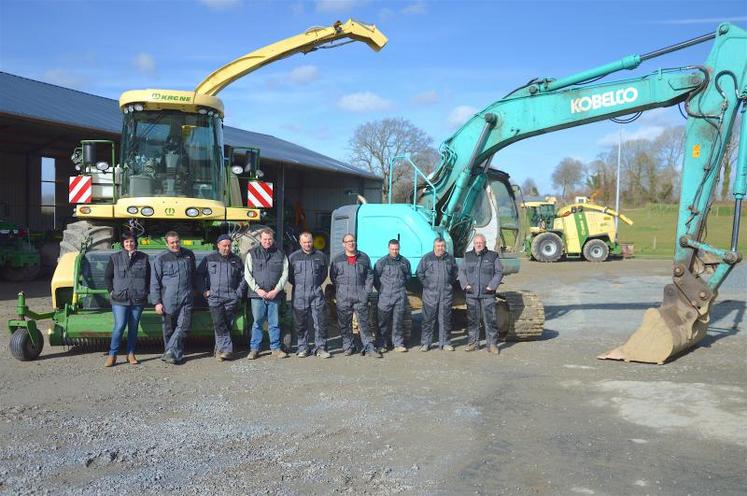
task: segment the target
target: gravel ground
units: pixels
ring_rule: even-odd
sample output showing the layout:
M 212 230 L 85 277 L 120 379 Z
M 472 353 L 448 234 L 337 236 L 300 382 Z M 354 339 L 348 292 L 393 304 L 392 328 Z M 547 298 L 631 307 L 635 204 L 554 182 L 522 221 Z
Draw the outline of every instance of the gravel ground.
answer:
M 176 367 L 162 364 L 155 349 L 141 352 L 142 365 L 103 369 L 104 353 L 46 347 L 39 360 L 22 364 L 9 356 L 7 329 L 0 336 L 0 493 L 17 494 L 179 493 L 184 494 L 381 494 L 658 495 L 745 494 L 747 457 L 747 334 L 742 321 L 747 303 L 747 265 L 739 266 L 722 289 L 713 311 L 709 336 L 700 346 L 666 366 L 597 361 L 595 355 L 619 344 L 640 324 L 644 310 L 660 301 L 662 287 L 669 279 L 668 261 L 619 261 L 596 265 L 578 261 L 549 265 L 525 262 L 522 273 L 509 279 L 508 286 L 540 292 L 547 309 L 545 340 L 505 345 L 500 356 L 463 352 L 464 329 L 456 331 L 457 352 L 386 354 L 382 360 L 336 355 L 330 360 L 304 358 L 215 361 L 207 348 L 189 349 L 187 364 Z M 26 285 L 30 308 L 43 312 L 50 306 L 47 281 Z M 14 314 L 14 286 L 1 284 L 0 319 L 4 322 Z

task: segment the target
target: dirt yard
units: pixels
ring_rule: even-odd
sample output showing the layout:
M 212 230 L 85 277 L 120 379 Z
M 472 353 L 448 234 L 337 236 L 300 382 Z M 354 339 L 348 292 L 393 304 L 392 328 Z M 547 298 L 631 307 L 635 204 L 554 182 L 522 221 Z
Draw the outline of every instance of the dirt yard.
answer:
M 9 356 L 6 320 L 14 314 L 16 287 L 0 284 L 0 316 L 4 326 L 0 339 L 0 494 L 178 493 L 185 494 L 346 494 L 688 495 L 738 495 L 747 487 L 747 334 L 743 323 L 747 301 L 747 265 L 739 266 L 719 293 L 708 337 L 695 349 L 665 366 L 596 361 L 595 355 L 622 343 L 640 322 L 645 309 L 660 302 L 663 285 L 670 280 L 668 261 L 616 261 L 598 265 L 578 261 L 552 265 L 524 262 L 522 273 L 507 280 L 509 287 L 538 291 L 546 305 L 546 333 L 541 341 L 505 345 L 499 358 L 484 352 L 464 354 L 465 329 L 455 330 L 456 352 L 387 354 L 381 360 L 335 355 L 332 359 L 300 358 L 245 360 L 221 363 L 210 357 L 210 348 L 190 348 L 186 364 L 172 367 L 161 362 L 156 348 L 141 351 L 142 365 L 103 369 L 104 353 L 46 347 L 38 361 L 22 363 Z M 48 282 L 40 281 L 26 286 L 29 306 L 39 312 L 49 309 Z M 417 314 L 415 338 L 420 334 Z

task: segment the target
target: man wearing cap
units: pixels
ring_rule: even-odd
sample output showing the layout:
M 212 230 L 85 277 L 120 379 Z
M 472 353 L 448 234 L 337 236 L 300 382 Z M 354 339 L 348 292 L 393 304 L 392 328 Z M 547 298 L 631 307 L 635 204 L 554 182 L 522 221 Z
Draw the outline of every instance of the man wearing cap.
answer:
M 274 232 L 269 228 L 264 228 L 260 233 L 260 244 L 246 254 L 244 276 L 248 286 L 248 294 L 251 301 L 251 308 L 254 321 L 251 334 L 249 359 L 254 361 L 258 356 L 263 337 L 263 324 L 267 320 L 272 354 L 277 358 L 287 358 L 287 353 L 281 349 L 281 335 L 279 325 L 279 308 L 284 294 L 283 290 L 288 278 L 288 260 L 282 250 L 276 246 L 274 239 Z
M 126 234 L 121 240 L 123 249 L 119 252 L 112 254 L 106 269 L 105 278 L 109 292 L 114 320 L 110 350 L 106 363 L 106 367 L 110 367 L 116 364 L 117 356 L 124 329 L 128 327 L 127 340 L 127 363 L 134 365 L 139 363 L 134 355 L 139 323 L 147 298 L 150 280 L 150 267 L 148 255 L 137 250 L 137 240 L 134 234 Z
M 289 282 L 293 285 L 292 302 L 294 321 L 298 343 L 297 357 L 303 358 L 311 354 L 324 358 L 330 358 L 331 354 L 326 349 L 327 334 L 325 312 L 325 299 L 321 286 L 327 277 L 328 265 L 327 255 L 313 247 L 313 235 L 309 232 L 303 232 L 299 237 L 300 249 L 292 253 L 289 257 Z M 310 350 L 308 342 L 310 331 L 308 327 L 309 316 L 311 316 L 314 329 L 314 349 Z
M 232 252 L 232 239 L 227 235 L 223 234 L 217 238 L 217 251 L 203 258 L 197 269 L 198 276 L 197 281 L 198 289 L 203 295 L 208 303 L 215 334 L 215 356 L 221 361 L 233 358 L 233 344 L 231 338 L 231 331 L 233 327 L 236 313 L 239 308 L 246 289 L 246 282 L 244 278 L 244 267 L 240 257 Z
M 167 250 L 158 255 L 152 264 L 151 287 L 150 293 L 155 307 L 155 311 L 162 316 L 163 335 L 165 351 L 161 358 L 165 362 L 172 364 L 179 364 L 183 362 L 183 340 L 190 328 L 194 298 L 196 267 L 194 252 L 181 247 L 179 234 L 174 231 L 168 231 L 164 237 L 167 245 Z
M 502 279 L 503 273 L 503 267 L 497 252 L 487 249 L 485 236 L 478 234 L 473 239 L 473 250 L 466 252 L 462 264 L 459 269 L 459 281 L 462 288 L 465 292 L 468 315 L 468 343 L 464 350 L 468 352 L 479 350 L 479 333 L 481 320 L 484 325 L 488 352 L 497 355 L 500 351 L 498 347 L 498 329 L 496 321 L 496 291 Z

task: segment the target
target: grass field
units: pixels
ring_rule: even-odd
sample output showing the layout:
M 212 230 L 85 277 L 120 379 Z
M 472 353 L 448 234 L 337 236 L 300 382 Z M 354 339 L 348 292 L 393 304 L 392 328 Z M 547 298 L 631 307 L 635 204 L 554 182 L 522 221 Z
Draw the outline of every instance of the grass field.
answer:
M 622 212 L 634 222 L 632 227 L 620 222 L 620 241 L 626 243 L 633 243 L 635 256 L 639 258 L 670 258 L 674 251 L 677 220 L 677 205 L 671 204 L 650 204 L 644 207 L 631 209 L 621 208 Z M 709 216 L 707 226 L 707 241 L 716 247 L 728 249 L 730 244 L 732 229 L 732 213 L 734 209 L 733 204 L 723 203 L 713 207 Z M 747 250 L 747 207 L 743 206 L 739 242 L 739 251 L 744 254 Z

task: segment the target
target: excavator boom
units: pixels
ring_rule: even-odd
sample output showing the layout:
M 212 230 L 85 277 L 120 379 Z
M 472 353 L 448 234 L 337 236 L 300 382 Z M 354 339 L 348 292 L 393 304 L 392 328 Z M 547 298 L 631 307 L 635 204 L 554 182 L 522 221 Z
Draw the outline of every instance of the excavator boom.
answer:
M 344 38 L 354 41 L 360 41 L 365 43 L 375 51 L 381 50 L 386 44 L 388 40 L 375 26 L 366 24 L 350 19 L 344 23 L 337 21 L 333 26 L 310 28 L 305 32 L 255 50 L 236 59 L 223 66 L 212 73 L 196 87 L 194 93 L 215 96 L 232 82 L 268 64 L 298 53 L 306 53 L 321 48 L 331 48 L 322 46 Z
M 662 307 L 647 310 L 643 325 L 624 346 L 600 357 L 656 363 L 661 363 L 692 346 L 705 336 L 710 308 L 720 285 L 742 256 L 736 251 L 741 202 L 747 191 L 747 126 L 742 125 L 735 181 L 732 189 L 735 199 L 734 223 L 731 246 L 727 249 L 714 248 L 705 242 L 705 224 L 721 169 L 721 164 L 737 113 L 747 99 L 747 32 L 734 25 L 724 23 L 715 32 L 643 55 L 632 55 L 611 63 L 561 79 L 534 80 L 480 111 L 442 145 L 440 164 L 428 178 L 428 185 L 419 200 L 420 206 L 436 211 L 435 227 L 447 231 L 453 240 L 455 252 L 461 252 L 467 246 L 474 221 L 473 208 L 485 185 L 486 172 L 495 153 L 516 141 L 554 131 L 646 111 L 655 108 L 683 104 L 687 117 L 686 137 L 676 247 L 674 257 L 673 283 L 665 288 Z M 643 61 L 711 40 L 713 47 L 704 65 L 659 70 L 645 76 L 618 81 L 595 83 L 597 79 L 618 71 L 637 68 Z

